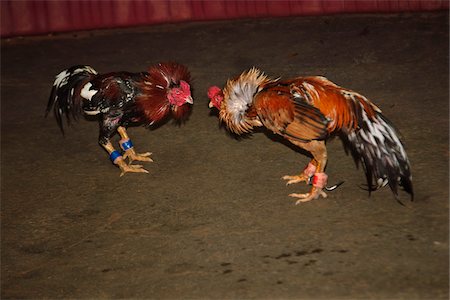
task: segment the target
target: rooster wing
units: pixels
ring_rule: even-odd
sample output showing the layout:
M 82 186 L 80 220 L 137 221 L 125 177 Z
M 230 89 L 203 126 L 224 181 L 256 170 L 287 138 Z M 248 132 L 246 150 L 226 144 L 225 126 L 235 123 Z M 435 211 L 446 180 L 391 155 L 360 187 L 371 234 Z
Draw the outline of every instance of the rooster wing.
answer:
M 141 80 L 141 76 L 137 74 L 122 72 L 112 74 L 106 74 L 97 76 L 82 88 L 81 94 L 85 100 L 83 103 L 83 109 L 86 114 L 90 114 L 107 113 L 111 110 L 121 110 L 125 111 L 134 107 L 135 98 L 139 91 L 136 84 Z
M 279 85 L 263 90 L 256 95 L 254 101 L 254 107 L 259 118 L 264 126 L 273 132 L 286 138 L 296 140 L 302 142 L 308 142 L 312 140 L 324 140 L 327 136 L 327 127 L 328 121 L 326 117 L 316 108 L 307 103 L 303 97 L 297 97 L 292 94 L 288 86 Z

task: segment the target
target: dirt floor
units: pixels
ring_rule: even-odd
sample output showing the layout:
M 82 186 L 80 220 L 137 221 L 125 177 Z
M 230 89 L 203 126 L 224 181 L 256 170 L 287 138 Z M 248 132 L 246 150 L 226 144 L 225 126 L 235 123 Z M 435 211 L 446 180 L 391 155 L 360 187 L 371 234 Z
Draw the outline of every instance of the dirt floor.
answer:
M 110 30 L 2 40 L 1 86 L 1 298 L 52 298 L 267 299 L 448 299 L 449 143 L 449 55 L 448 13 L 308 17 L 165 25 L 142 28 Z M 224 85 L 225 80 L 252 66 L 258 66 L 272 76 L 323 75 L 341 85 L 363 93 L 375 102 L 400 130 L 411 161 L 416 197 L 411 203 L 405 193 L 400 196 L 406 206 L 399 205 L 386 187 L 370 196 L 358 186 L 365 182 L 364 174 L 345 153 L 340 140 L 329 141 L 329 182 L 346 181 L 326 198 L 295 206 L 288 193 L 308 191 L 303 183 L 286 187 L 282 175 L 299 173 L 309 158 L 262 131 L 244 139 L 235 139 L 219 126 L 217 116 L 209 112 L 206 90 L 212 84 Z M 127 174 L 119 179 L 120 173 L 97 143 L 98 123 L 81 120 L 61 135 L 53 116 L 44 118 L 44 111 L 55 75 L 73 64 L 88 64 L 100 72 L 125 70 L 142 71 L 150 64 L 174 59 L 189 66 L 193 76 L 195 108 L 187 124 L 178 127 L 169 123 L 154 130 L 140 127 L 128 130 L 138 151 L 152 151 L 155 162 L 146 164 L 150 174 Z

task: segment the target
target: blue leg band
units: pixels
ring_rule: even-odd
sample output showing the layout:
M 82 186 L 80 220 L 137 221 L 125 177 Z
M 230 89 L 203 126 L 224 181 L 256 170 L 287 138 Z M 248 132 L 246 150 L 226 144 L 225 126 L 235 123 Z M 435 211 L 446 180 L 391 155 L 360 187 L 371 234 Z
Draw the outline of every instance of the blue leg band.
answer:
M 131 140 L 131 139 L 128 140 L 122 143 L 121 144 L 122 149 L 125 151 L 129 149 L 133 148 L 133 144 Z
M 113 163 L 114 163 L 114 162 L 118 157 L 122 157 L 122 155 L 116 150 L 115 150 L 110 154 L 110 158 Z

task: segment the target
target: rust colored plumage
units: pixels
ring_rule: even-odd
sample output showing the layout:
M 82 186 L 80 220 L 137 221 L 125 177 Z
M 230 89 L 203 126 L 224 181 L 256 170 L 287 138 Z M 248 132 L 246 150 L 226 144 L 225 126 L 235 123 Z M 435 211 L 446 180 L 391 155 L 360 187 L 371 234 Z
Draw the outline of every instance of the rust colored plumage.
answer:
M 292 99 L 289 87 L 277 82 L 277 85 L 265 88 L 255 96 L 254 105 L 259 118 L 263 125 L 275 133 L 301 141 L 306 141 L 322 139 L 326 137 L 327 133 L 327 120 L 318 109 L 310 105 L 305 105 L 305 103 L 296 99 Z
M 211 98 L 210 106 L 219 109 L 219 117 L 232 132 L 239 134 L 248 133 L 255 127 L 263 126 L 311 153 L 313 157 L 305 172 L 297 176 L 284 176 L 289 184 L 313 179 L 313 188 L 309 194 L 290 194 L 301 199 L 297 202 L 309 201 L 326 194 L 321 190 L 325 188 L 326 178 L 324 171 L 327 161 L 326 139 L 332 135 L 337 134 L 343 138 L 356 160 L 363 165 L 367 180 L 369 192 L 385 185 L 389 185 L 394 194 L 397 195 L 397 187 L 401 186 L 412 196 L 413 192 L 409 162 L 406 153 L 395 129 L 379 108 L 364 96 L 356 92 L 339 86 L 322 76 L 300 77 L 289 79 L 272 79 L 256 68 L 252 68 L 234 79 L 228 80 L 223 90 L 217 87 L 211 87 L 207 95 Z
M 278 82 L 278 84 L 285 87 L 289 87 L 293 99 L 297 98 L 305 103 L 318 109 L 328 121 L 327 130 L 329 134 L 342 130 L 343 128 L 352 129 L 356 129 L 361 122 L 362 111 L 364 111 L 370 119 L 374 118 L 377 112 L 381 112 L 378 108 L 365 97 L 358 93 L 338 86 L 324 77 L 318 76 L 313 77 L 300 77 L 293 79 Z

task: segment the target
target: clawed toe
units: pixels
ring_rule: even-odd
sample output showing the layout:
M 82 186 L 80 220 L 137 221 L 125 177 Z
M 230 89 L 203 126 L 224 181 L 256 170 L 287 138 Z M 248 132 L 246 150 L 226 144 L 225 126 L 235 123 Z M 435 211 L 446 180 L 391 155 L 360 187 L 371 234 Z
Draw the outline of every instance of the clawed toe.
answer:
M 145 169 L 144 169 L 142 165 L 127 165 L 125 164 L 124 166 L 120 166 L 120 167 L 122 171 L 120 175 L 121 178 L 124 174 L 129 172 L 134 173 L 148 173 L 150 172 Z
M 282 177 L 283 180 L 287 180 L 286 186 L 287 185 L 288 185 L 300 182 L 307 182 L 308 178 L 303 174 L 299 175 L 293 175 L 295 176 L 287 175 Z
M 326 199 L 327 195 L 322 189 L 319 189 L 313 188 L 310 193 L 306 193 L 302 194 L 292 193 L 288 195 L 295 198 L 299 198 L 296 202 L 295 204 L 298 205 L 299 203 L 306 202 L 319 198 L 320 196 Z
M 127 157 L 130 165 L 133 161 L 154 162 L 153 161 L 150 157 L 152 154 L 151 152 L 141 153 L 142 154 L 134 153 L 136 152 L 132 149 L 130 149 L 126 151 L 125 152 L 123 156 L 125 160 Z
M 150 173 L 145 169 L 144 169 L 142 165 L 136 165 L 128 164 L 124 161 L 122 157 L 121 157 L 114 161 L 114 163 L 121 169 L 121 172 L 120 177 L 121 177 L 126 173 Z

